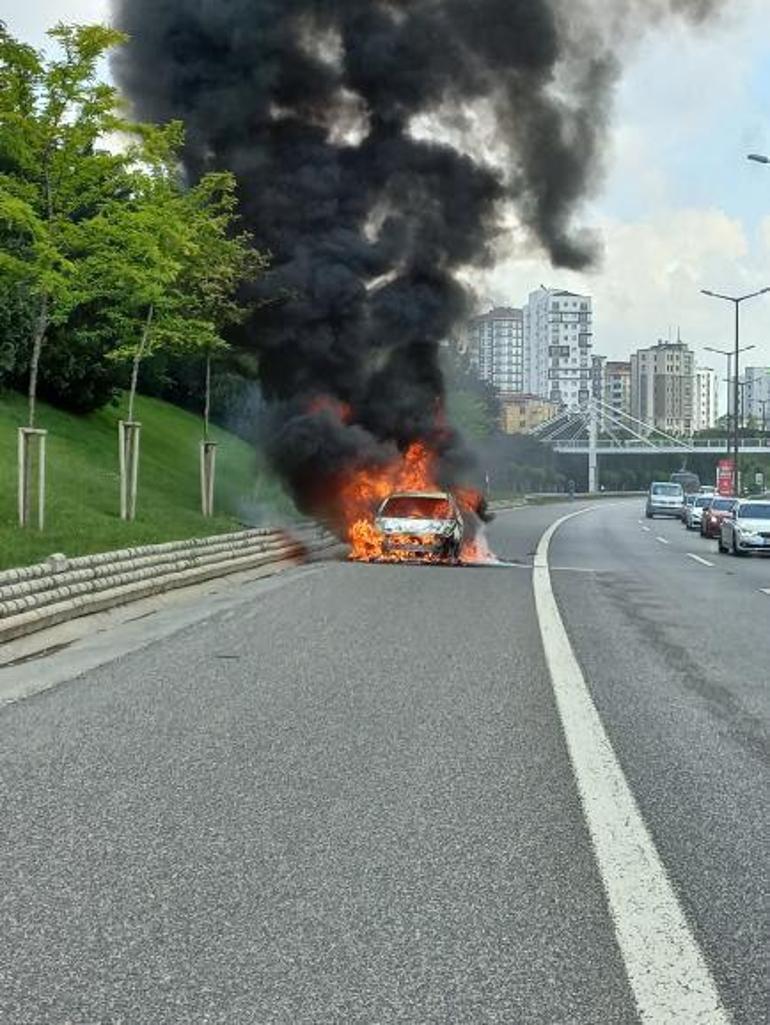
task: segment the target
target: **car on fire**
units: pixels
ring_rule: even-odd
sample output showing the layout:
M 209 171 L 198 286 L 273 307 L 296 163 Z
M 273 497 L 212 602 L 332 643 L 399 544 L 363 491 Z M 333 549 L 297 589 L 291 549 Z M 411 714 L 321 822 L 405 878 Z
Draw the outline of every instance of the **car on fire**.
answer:
M 736 556 L 746 554 L 752 551 L 770 551 L 770 501 L 748 499 L 737 502 L 731 514 L 722 520 L 719 538 L 719 551 L 723 553 L 730 552 Z
M 424 558 L 455 562 L 459 559 L 464 533 L 464 521 L 456 501 L 449 492 L 440 491 L 420 492 L 394 492 L 382 502 L 375 519 L 375 527 L 382 541 L 382 550 L 385 558 L 419 559 Z
M 700 527 L 701 536 L 712 539 L 720 537 L 722 520 L 731 514 L 738 500 L 733 497 L 715 496 L 707 507 L 703 510 Z

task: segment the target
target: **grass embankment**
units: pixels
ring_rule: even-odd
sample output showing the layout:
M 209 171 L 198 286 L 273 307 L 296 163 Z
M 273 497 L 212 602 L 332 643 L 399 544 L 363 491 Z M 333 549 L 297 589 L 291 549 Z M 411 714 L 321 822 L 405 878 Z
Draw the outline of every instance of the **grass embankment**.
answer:
M 290 515 L 290 505 L 275 481 L 260 469 L 253 449 L 237 437 L 214 427 L 211 439 L 218 442 L 216 504 L 217 517 L 205 520 L 200 512 L 199 467 L 200 420 L 187 412 L 155 399 L 137 397 L 136 417 L 142 424 L 137 520 L 129 524 L 120 520 L 117 424 L 122 409 L 108 408 L 86 416 L 75 416 L 40 403 L 37 424 L 48 431 L 48 469 L 45 531 L 17 527 L 17 426 L 26 422 L 26 400 L 18 394 L 0 391 L 0 568 L 27 565 L 58 551 L 70 556 L 231 531 L 266 514 Z

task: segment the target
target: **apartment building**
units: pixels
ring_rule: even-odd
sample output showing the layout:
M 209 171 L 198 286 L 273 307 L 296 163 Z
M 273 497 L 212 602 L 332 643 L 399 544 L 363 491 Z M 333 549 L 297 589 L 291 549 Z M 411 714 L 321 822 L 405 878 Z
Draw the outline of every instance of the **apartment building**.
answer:
M 671 434 L 688 435 L 692 433 L 694 421 L 694 400 L 695 374 L 694 355 L 687 345 L 681 341 L 675 342 L 660 341 L 655 345 L 638 351 L 631 356 L 631 412 L 633 416 L 647 424 L 650 429 L 655 429 Z

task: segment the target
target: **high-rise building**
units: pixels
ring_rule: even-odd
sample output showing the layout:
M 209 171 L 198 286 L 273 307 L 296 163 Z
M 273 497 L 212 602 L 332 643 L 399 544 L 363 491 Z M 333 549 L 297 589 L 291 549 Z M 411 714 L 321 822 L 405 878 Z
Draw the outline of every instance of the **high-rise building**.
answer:
M 756 426 L 760 426 L 766 430 L 770 425 L 770 367 L 746 367 L 742 378 L 745 383 L 743 390 L 743 415 L 745 419 L 753 421 Z M 729 405 L 732 410 L 732 397 Z
M 525 392 L 523 315 L 521 309 L 506 307 L 497 307 L 489 312 L 474 318 L 469 322 L 467 333 L 467 347 L 470 361 L 481 379 L 490 382 L 500 393 L 520 393 Z
M 590 297 L 556 289 L 542 287 L 532 293 L 524 310 L 525 370 L 526 390 L 572 410 L 586 406 L 591 396 L 592 368 L 591 360 L 592 338 L 592 302 Z
M 689 435 L 693 431 L 694 355 L 685 343 L 660 341 L 655 345 L 646 349 L 640 349 L 631 356 L 631 414 L 650 427 L 667 433 Z
M 710 368 L 702 367 L 697 367 L 695 371 L 693 407 L 693 431 L 697 432 L 714 427 L 718 417 L 719 383 L 719 377 L 716 371 Z
M 631 363 L 624 361 L 609 361 L 605 364 L 604 375 L 604 390 L 603 401 L 606 407 L 610 407 L 621 422 L 627 424 L 625 417 L 631 413 Z

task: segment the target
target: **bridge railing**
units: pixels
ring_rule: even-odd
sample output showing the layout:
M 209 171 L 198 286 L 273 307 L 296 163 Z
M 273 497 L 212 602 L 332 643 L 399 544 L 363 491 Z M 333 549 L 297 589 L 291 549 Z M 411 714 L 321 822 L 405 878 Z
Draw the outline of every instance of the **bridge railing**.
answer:
M 598 451 L 620 450 L 651 451 L 655 449 L 664 449 L 668 451 L 697 452 L 720 451 L 725 452 L 728 447 L 728 439 L 699 439 L 691 440 L 681 439 L 681 445 L 677 446 L 667 439 L 650 439 L 645 441 L 634 439 L 600 439 L 597 443 Z M 554 448 L 563 451 L 586 451 L 589 443 L 584 439 L 572 439 L 563 441 L 553 441 Z M 741 438 L 739 449 L 765 449 L 770 451 L 770 438 L 761 438 L 749 439 Z

